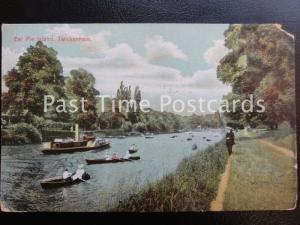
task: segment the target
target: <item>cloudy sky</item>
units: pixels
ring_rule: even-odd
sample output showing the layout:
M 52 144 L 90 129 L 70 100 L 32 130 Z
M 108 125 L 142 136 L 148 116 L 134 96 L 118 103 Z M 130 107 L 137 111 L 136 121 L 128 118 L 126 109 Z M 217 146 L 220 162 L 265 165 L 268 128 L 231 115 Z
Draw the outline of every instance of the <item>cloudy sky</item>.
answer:
M 92 73 L 96 79 L 96 88 L 103 94 L 111 95 L 115 93 L 122 79 L 128 85 L 134 86 L 139 85 L 142 91 L 142 97 L 149 100 L 152 108 L 160 108 L 160 95 L 170 95 L 173 100 L 178 99 L 185 101 L 189 99 L 213 99 L 220 100 L 222 96 L 230 91 L 229 87 L 222 84 L 216 77 L 216 67 L 220 59 L 226 54 L 227 50 L 224 46 L 224 39 L 223 34 L 228 25 L 212 24 L 74 24 L 70 25 L 64 24 L 54 24 L 49 25 L 33 24 L 29 25 L 2 25 L 2 76 L 9 70 L 14 67 L 19 57 L 29 46 L 34 44 L 38 38 L 44 37 L 51 38 L 43 42 L 48 46 L 53 47 L 57 52 L 64 69 L 64 75 L 68 76 L 71 69 L 83 68 Z M 59 41 L 57 37 L 83 37 L 86 41 Z M 7 90 L 2 81 L 2 92 Z

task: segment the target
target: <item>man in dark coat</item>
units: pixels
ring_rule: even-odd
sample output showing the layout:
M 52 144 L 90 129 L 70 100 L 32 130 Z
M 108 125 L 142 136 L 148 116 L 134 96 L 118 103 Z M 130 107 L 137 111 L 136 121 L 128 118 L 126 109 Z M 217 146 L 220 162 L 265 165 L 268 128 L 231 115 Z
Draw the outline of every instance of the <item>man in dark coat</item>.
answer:
M 226 133 L 226 144 L 229 155 L 231 155 L 232 151 L 232 147 L 235 143 L 235 142 L 234 138 L 235 140 L 234 134 L 232 129 L 230 129 L 230 131 Z

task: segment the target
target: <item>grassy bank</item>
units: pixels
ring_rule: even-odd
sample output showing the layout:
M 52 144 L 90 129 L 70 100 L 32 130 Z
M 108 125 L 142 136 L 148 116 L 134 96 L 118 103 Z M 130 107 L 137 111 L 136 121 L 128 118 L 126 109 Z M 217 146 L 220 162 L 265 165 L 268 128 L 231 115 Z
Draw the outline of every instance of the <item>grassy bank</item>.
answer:
M 286 147 L 295 146 L 295 134 L 291 131 L 281 130 L 269 131 L 250 133 L 248 137 L 241 135 L 237 140 L 237 144 L 234 148 L 231 160 L 231 170 L 223 204 L 224 210 L 276 210 L 293 208 L 296 202 L 297 184 L 297 171 L 294 166 L 296 162 L 295 158 L 289 157 L 281 152 L 276 150 L 276 146 Z M 268 146 L 264 141 L 274 144 Z M 291 148 L 286 151 L 296 151 Z
M 296 152 L 296 132 L 289 128 L 284 128 L 286 129 L 280 129 L 271 131 L 257 132 L 255 134 L 257 137 L 266 139 L 276 145 L 286 148 L 290 149 L 294 152 Z
M 145 187 L 137 193 L 133 195 L 123 202 L 122 201 L 114 211 L 136 211 L 140 212 L 147 211 L 196 211 L 209 210 L 210 203 L 215 196 L 217 191 L 220 175 L 223 171 L 228 157 L 224 139 L 222 141 L 202 151 L 198 152 L 194 155 L 183 160 L 179 165 L 176 171 L 166 176 L 162 179 Z

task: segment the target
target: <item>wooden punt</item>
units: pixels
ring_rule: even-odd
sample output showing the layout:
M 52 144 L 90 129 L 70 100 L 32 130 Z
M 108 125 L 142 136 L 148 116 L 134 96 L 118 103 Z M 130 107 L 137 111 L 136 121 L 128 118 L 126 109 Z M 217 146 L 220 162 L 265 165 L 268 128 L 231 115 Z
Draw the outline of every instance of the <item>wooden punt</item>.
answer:
M 87 164 L 100 164 L 113 163 L 126 162 L 130 161 L 139 160 L 140 158 L 140 156 L 133 156 L 128 159 L 123 159 L 123 158 L 112 160 L 107 160 L 103 158 L 104 159 L 86 159 Z
M 54 177 L 41 180 L 40 183 L 41 187 L 46 189 L 47 188 L 56 188 L 61 187 L 68 186 L 79 183 L 84 182 L 84 181 L 79 179 L 73 180 L 65 180 L 61 177 L 63 176 L 58 176 Z M 88 175 L 85 180 L 91 179 L 90 178 L 90 176 Z

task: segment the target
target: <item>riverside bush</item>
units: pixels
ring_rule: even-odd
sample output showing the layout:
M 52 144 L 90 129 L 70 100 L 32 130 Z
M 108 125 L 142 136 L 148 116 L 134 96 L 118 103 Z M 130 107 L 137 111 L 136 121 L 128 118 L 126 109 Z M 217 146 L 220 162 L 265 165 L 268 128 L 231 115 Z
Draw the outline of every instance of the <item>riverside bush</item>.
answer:
M 27 144 L 41 143 L 42 139 L 42 137 L 40 133 L 37 128 L 30 124 L 24 123 L 18 123 L 16 124 L 8 125 L 6 129 L 1 131 L 1 134 L 2 144 L 10 145 Z

